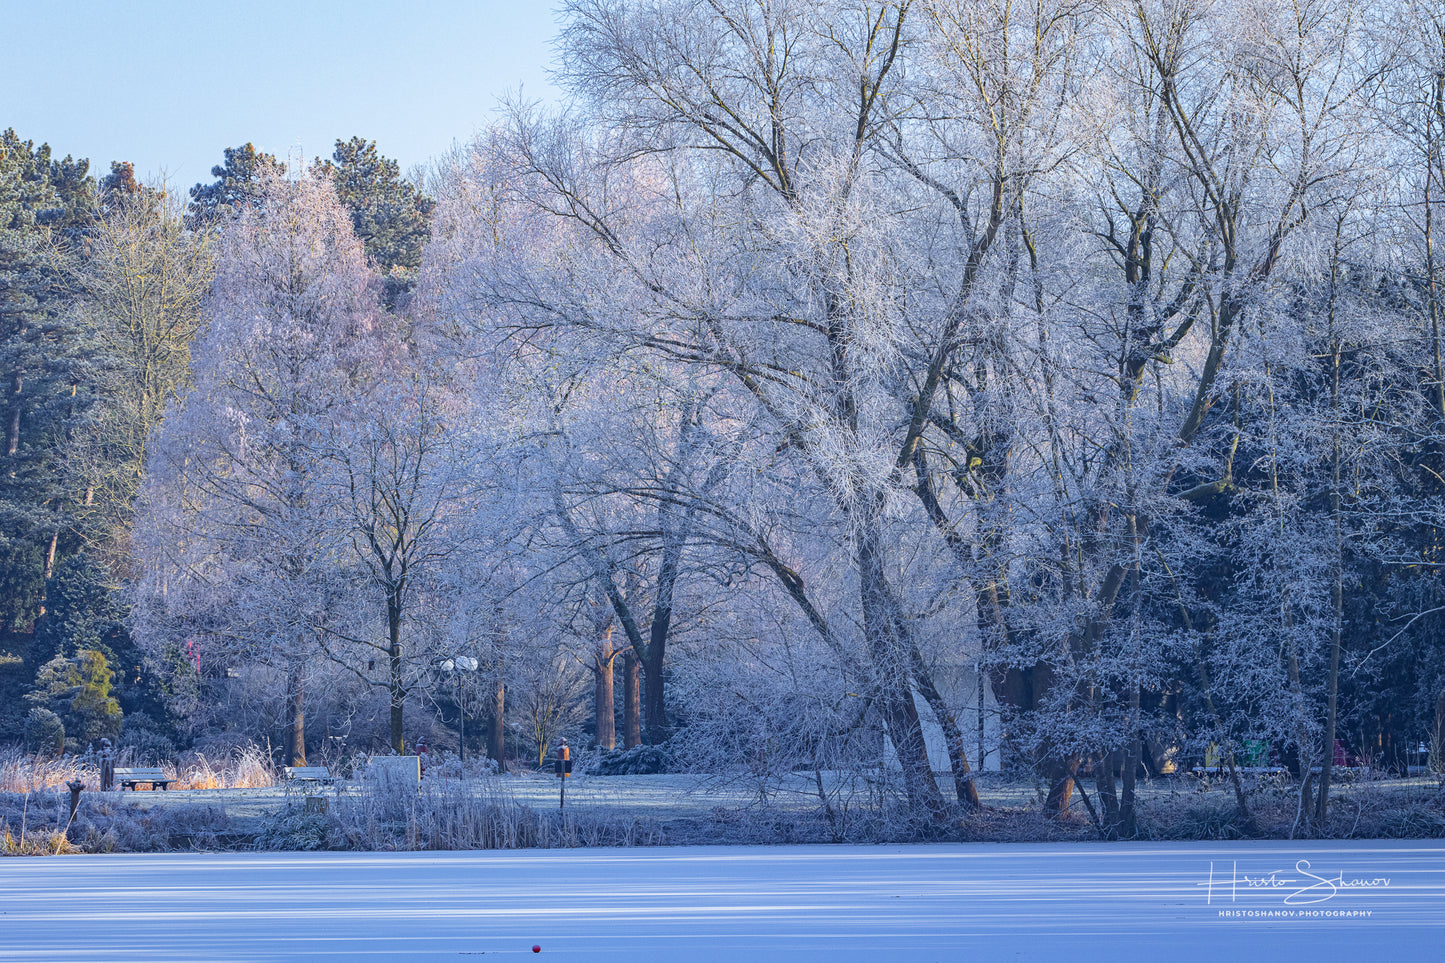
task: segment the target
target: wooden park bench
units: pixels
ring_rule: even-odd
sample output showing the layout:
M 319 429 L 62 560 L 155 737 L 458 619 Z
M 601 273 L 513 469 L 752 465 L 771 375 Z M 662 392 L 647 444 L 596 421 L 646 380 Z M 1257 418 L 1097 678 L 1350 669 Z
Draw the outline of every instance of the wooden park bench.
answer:
M 169 784 L 177 780 L 166 778 L 161 768 L 116 768 L 114 772 L 115 776 L 115 783 L 120 785 L 123 789 L 128 787 L 134 792 L 139 783 L 150 784 L 152 792 L 157 787 L 164 791 L 168 789 Z
M 333 785 L 338 780 L 330 774 L 328 768 L 323 766 L 309 767 L 299 767 L 287 766 L 282 768 L 284 777 L 288 782 L 316 782 L 325 785 Z

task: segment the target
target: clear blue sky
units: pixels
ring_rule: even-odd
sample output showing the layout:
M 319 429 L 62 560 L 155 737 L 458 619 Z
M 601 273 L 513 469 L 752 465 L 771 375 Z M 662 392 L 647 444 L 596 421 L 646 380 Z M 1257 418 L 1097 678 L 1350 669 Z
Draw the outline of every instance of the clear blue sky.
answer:
M 557 25 L 551 0 L 288 0 L 236 0 L 230 4 L 149 0 L 0 0 L 0 130 L 12 126 L 23 139 L 49 143 L 58 155 L 89 156 L 95 173 L 107 172 L 111 160 L 131 160 L 144 181 L 164 171 L 174 189 L 210 180 L 210 167 L 221 162 L 223 148 L 250 142 L 284 160 L 299 149 L 307 159 L 330 155 L 336 139 L 364 136 L 408 170 L 469 137 L 493 118 L 498 96 L 521 87 L 526 99 L 556 100 L 548 75 Z

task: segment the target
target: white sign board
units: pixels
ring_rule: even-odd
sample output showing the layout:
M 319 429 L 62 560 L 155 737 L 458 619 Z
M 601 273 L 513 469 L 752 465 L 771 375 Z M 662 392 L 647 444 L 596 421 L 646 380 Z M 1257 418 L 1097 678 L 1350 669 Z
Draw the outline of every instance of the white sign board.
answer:
M 377 756 L 372 758 L 367 779 L 382 789 L 409 789 L 414 790 L 419 786 L 421 775 L 420 758 L 414 755 L 409 756 Z

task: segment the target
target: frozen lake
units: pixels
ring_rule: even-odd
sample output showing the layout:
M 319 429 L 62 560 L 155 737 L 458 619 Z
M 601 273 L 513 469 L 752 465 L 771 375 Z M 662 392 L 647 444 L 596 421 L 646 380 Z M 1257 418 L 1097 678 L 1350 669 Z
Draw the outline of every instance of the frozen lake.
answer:
M 443 853 L 210 854 L 78 856 L 0 859 L 0 961 L 188 960 L 203 961 L 531 958 L 578 960 L 868 960 L 1149 959 L 1290 959 L 1345 960 L 1389 953 L 1391 961 L 1439 959 L 1445 942 L 1445 845 L 1433 842 L 1187 844 L 720 847 Z

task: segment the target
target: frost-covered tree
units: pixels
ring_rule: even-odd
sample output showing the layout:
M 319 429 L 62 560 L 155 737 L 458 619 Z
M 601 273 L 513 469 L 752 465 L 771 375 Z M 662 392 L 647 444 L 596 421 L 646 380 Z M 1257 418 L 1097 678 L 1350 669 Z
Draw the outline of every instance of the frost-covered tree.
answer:
M 305 759 L 305 689 L 319 626 L 328 621 L 344 544 L 326 469 L 338 416 L 363 391 L 382 360 L 373 273 L 329 182 L 308 177 L 292 181 L 270 171 L 262 176 L 253 202 L 224 224 L 217 245 L 216 276 L 204 312 L 206 324 L 193 352 L 194 388 L 166 421 L 149 463 L 146 498 L 137 525 L 137 554 L 142 573 L 134 616 L 138 638 L 156 654 L 198 644 L 217 667 L 251 660 L 284 670 L 288 707 L 288 757 L 297 765 Z
M 101 213 L 90 230 L 83 253 L 67 262 L 67 275 L 77 294 L 76 321 L 85 331 L 89 365 L 88 396 L 93 399 L 71 434 L 66 451 L 73 488 L 78 492 L 78 526 L 97 554 L 120 573 L 126 567 L 132 503 L 140 484 L 148 440 L 167 410 L 184 392 L 190 381 L 190 348 L 199 327 L 202 302 L 209 291 L 212 269 L 209 236 L 185 231 L 180 210 L 165 191 L 136 184 L 127 165 L 101 185 Z
M 330 621 L 323 631 L 328 652 L 371 685 L 385 688 L 389 699 L 391 747 L 403 753 L 404 706 L 410 694 L 433 683 L 437 648 L 445 649 L 445 638 L 436 631 L 438 616 L 457 603 L 443 596 L 457 584 L 445 578 L 449 565 L 460 564 L 471 547 L 472 516 L 478 507 L 473 432 L 464 396 L 448 389 L 438 370 L 430 363 L 411 364 L 397 353 L 386 361 L 387 374 L 331 419 L 324 465 L 316 466 L 340 537 L 349 541 L 351 550 L 344 560 L 349 581 L 355 588 L 348 616 Z M 384 673 L 361 668 L 355 650 L 365 653 L 367 666 L 378 656 L 385 661 Z M 357 600 L 375 615 L 356 613 Z

